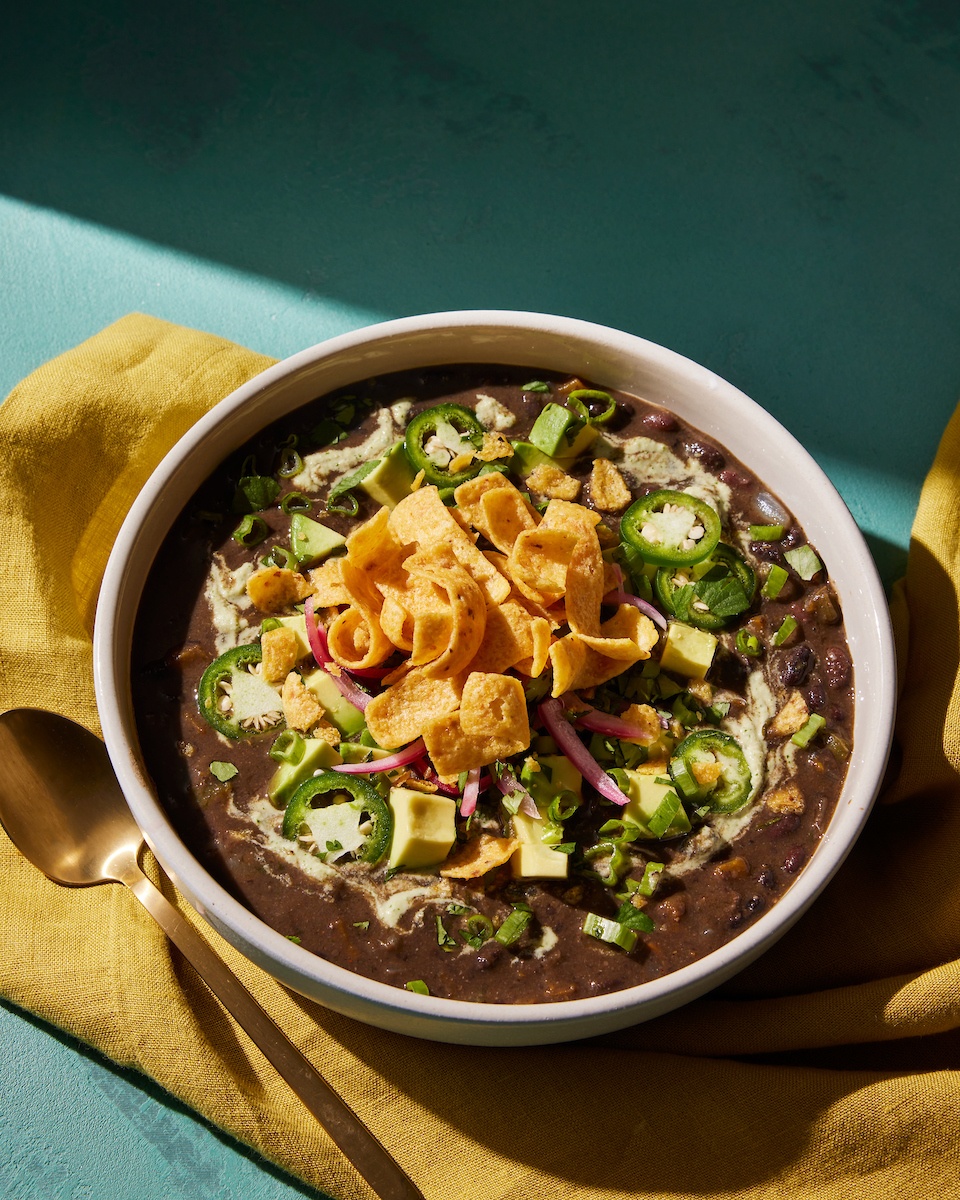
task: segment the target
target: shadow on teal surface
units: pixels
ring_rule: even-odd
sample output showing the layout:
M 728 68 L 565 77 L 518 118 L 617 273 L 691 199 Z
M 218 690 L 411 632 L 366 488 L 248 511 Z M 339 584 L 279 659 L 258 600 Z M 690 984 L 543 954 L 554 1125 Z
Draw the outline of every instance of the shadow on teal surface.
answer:
M 0 192 L 326 297 L 388 315 L 462 307 L 543 309 L 598 320 L 659 341 L 717 370 L 776 414 L 812 449 L 907 480 L 921 477 L 960 383 L 960 274 L 943 266 L 960 258 L 954 203 L 960 181 L 960 7 L 930 0 L 792 0 L 766 5 L 598 3 L 586 12 L 571 1 L 452 9 L 436 0 L 402 11 L 382 0 L 363 5 L 174 1 L 154 9 L 108 0 L 97 6 L 29 5 L 8 15 L 0 56 Z
M 906 571 L 908 554 L 907 550 L 882 538 L 866 533 L 864 536 L 888 595 L 893 584 L 904 576 Z
M 93 1121 L 104 1139 L 103 1150 L 109 1149 L 109 1136 L 129 1138 L 131 1131 L 154 1148 L 176 1173 L 177 1194 L 195 1200 L 200 1196 L 224 1198 L 224 1178 L 217 1164 L 207 1161 L 193 1137 L 184 1136 L 184 1130 L 205 1131 L 219 1144 L 241 1156 L 253 1168 L 278 1185 L 269 1194 L 306 1197 L 310 1200 L 332 1200 L 327 1194 L 311 1188 L 280 1169 L 199 1116 L 141 1073 L 118 1066 L 84 1043 L 6 1001 L 0 1000 L 0 1010 L 21 1020 L 40 1035 L 79 1055 L 88 1064 L 95 1086 L 118 1116 L 107 1126 Z M 16 1153 L 13 1165 L 8 1164 L 0 1176 L 0 1196 L 26 1200 L 28 1195 L 48 1200 L 54 1193 L 54 1178 L 19 1178 L 16 1167 L 25 1156 Z M 113 1195 L 110 1163 L 100 1160 L 98 1178 L 85 1179 L 80 1155 L 73 1155 L 69 1196 L 95 1194 L 82 1188 L 100 1185 Z M 31 1103 L 32 1120 L 40 1125 L 47 1119 L 59 1140 L 69 1136 L 54 1114 L 61 1098 L 49 1093 Z M 132 1159 L 147 1156 L 136 1141 L 125 1140 L 123 1153 Z M 17 1133 L 7 1129 L 3 1158 L 16 1150 Z M 154 1186 L 170 1185 L 172 1181 L 155 1179 Z M 241 1180 L 237 1181 L 244 1195 L 249 1193 L 249 1179 L 245 1189 Z M 46 1078 L 53 1080 L 53 1070 L 48 1066 Z M 8 1185 L 21 1189 L 15 1192 L 3 1190 Z M 144 1097 L 156 1103 L 144 1106 Z M 38 1189 L 24 1194 L 23 1187 Z M 96 1102 L 90 1102 L 91 1116 Z M 44 1107 L 51 1108 L 45 1119 Z

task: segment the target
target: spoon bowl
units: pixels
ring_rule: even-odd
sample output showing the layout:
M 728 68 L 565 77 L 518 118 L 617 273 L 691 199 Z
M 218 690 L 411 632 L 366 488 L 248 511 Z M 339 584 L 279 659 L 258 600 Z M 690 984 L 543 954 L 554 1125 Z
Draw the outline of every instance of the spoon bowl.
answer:
M 0 714 L 0 822 L 19 851 L 51 880 L 72 887 L 114 882 L 124 883 L 159 924 L 212 991 L 270 1061 L 382 1200 L 423 1200 L 422 1194 L 382 1145 L 291 1042 L 204 939 L 151 882 L 138 865 L 143 838 L 115 776 L 104 744 L 85 728 L 57 714 L 37 709 L 19 709 Z
M 83 727 L 57 714 L 35 709 L 19 709 L 0 714 L 0 822 L 23 855 L 55 882 L 71 886 L 87 886 L 110 881 L 126 882 L 135 866 L 143 837 L 126 803 L 102 743 Z

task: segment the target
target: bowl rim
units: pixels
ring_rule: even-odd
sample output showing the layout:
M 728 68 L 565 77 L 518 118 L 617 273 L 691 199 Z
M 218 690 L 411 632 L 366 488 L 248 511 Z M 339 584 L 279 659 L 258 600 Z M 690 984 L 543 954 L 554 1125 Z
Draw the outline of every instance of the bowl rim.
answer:
M 155 468 L 124 520 L 104 571 L 93 636 L 95 692 L 106 745 L 121 786 L 149 846 L 191 905 L 248 957 L 281 981 L 324 1004 L 369 1022 L 430 1038 L 491 1044 L 531 1044 L 615 1029 L 666 1012 L 716 987 L 758 957 L 806 911 L 839 868 L 861 831 L 880 787 L 892 737 L 896 698 L 896 667 L 889 611 L 871 554 L 844 501 L 814 459 L 779 421 L 730 383 L 674 351 L 624 331 L 573 318 L 538 313 L 480 309 L 426 314 L 384 321 L 332 337 L 275 363 L 234 390 L 191 426 Z M 659 979 L 596 997 L 531 1004 L 497 1004 L 419 995 L 336 966 L 296 945 L 255 916 L 209 875 L 172 827 L 140 761 L 130 693 L 129 660 L 132 625 L 153 551 L 145 552 L 142 529 L 166 520 L 168 529 L 189 492 L 172 505 L 164 495 L 183 484 L 185 470 L 202 458 L 201 447 L 215 446 L 218 462 L 250 435 L 236 436 L 239 416 L 259 412 L 274 389 L 308 377 L 320 367 L 416 339 L 501 339 L 528 335 L 595 351 L 636 359 L 682 388 L 703 391 L 750 423 L 763 448 L 747 463 L 762 483 L 782 492 L 755 463 L 768 460 L 770 447 L 802 469 L 830 520 L 837 523 L 845 551 L 843 569 L 859 571 L 857 590 L 864 641 L 870 643 L 870 680 L 855 677 L 855 747 L 862 774 L 845 785 L 835 812 L 811 859 L 785 893 L 754 923 L 714 951 Z M 300 398 L 269 418 L 286 414 L 305 402 Z M 462 352 L 436 362 L 466 362 Z M 811 521 L 806 514 L 799 521 L 809 535 Z M 840 556 L 830 555 L 832 578 Z

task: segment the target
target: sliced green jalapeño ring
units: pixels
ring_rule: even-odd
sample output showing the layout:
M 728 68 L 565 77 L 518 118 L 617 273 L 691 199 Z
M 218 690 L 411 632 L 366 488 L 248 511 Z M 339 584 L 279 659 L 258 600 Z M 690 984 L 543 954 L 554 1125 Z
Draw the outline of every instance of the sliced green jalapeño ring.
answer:
M 286 806 L 282 827 L 283 836 L 293 841 L 298 838 L 311 810 L 344 802 L 359 811 L 360 822 L 369 822 L 370 830 L 355 851 L 357 860 L 371 864 L 379 862 L 389 850 L 393 831 L 393 817 L 387 804 L 374 786 L 367 780 L 358 776 L 350 776 L 331 770 L 325 770 L 299 784 Z
M 687 624 L 706 630 L 716 630 L 724 627 L 751 606 L 756 590 L 756 576 L 752 569 L 735 550 L 723 543 L 718 543 L 708 557 L 691 566 L 661 567 L 657 572 L 654 584 L 660 604 L 673 616 Z
M 659 489 L 634 502 L 622 517 L 620 530 L 622 539 L 639 553 L 646 562 L 660 566 L 680 566 L 696 563 L 710 555 L 718 543 L 721 532 L 721 521 L 715 510 L 704 501 L 685 492 Z
M 749 798 L 752 786 L 752 775 L 740 743 L 730 734 L 717 730 L 699 730 L 688 735 L 676 748 L 669 764 L 670 776 L 685 799 L 696 806 L 703 806 L 714 812 L 732 812 L 742 807 Z
M 484 465 L 483 459 L 475 458 L 462 470 L 451 472 L 448 467 L 465 449 L 480 447 L 485 430 L 471 411 L 459 405 L 447 403 L 423 410 L 410 421 L 405 432 L 404 450 L 414 472 L 424 471 L 424 482 L 444 488 L 452 488 L 475 477 Z M 436 446 L 427 449 L 433 438 Z M 447 464 L 438 460 L 448 457 Z
M 234 647 L 218 657 L 203 672 L 197 690 L 197 701 L 200 714 L 216 731 L 232 739 L 240 739 L 283 726 L 281 696 L 254 669 L 262 660 L 260 643 L 255 642 Z

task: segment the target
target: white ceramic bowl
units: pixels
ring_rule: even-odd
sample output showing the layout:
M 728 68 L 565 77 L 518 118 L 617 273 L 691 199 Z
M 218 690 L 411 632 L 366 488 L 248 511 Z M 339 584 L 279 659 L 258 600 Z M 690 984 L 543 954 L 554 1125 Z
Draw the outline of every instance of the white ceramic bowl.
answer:
M 797 441 L 767 412 L 718 376 L 671 351 L 626 333 L 576 320 L 530 313 L 467 311 L 398 319 L 331 339 L 275 365 L 229 395 L 187 433 L 156 469 L 123 524 L 103 580 L 94 641 L 96 692 L 107 747 L 124 792 L 152 850 L 188 901 L 235 947 L 285 985 L 337 1011 L 373 1025 L 428 1039 L 478 1045 L 521 1045 L 559 1042 L 612 1031 L 665 1013 L 707 992 L 754 960 L 800 917 L 833 876 L 860 832 L 879 787 L 890 744 L 895 702 L 895 667 L 887 606 L 871 556 L 855 523 L 829 480 Z M 135 615 L 154 554 L 187 498 L 224 458 L 265 425 L 315 397 L 377 374 L 436 364 L 483 361 L 553 369 L 575 374 L 665 406 L 724 446 L 782 498 L 816 546 L 823 550 L 843 607 L 856 684 L 855 741 L 847 779 L 834 817 L 810 862 L 783 897 L 743 933 L 706 957 L 661 979 L 604 996 L 538 1005 L 491 1005 L 416 995 L 354 974 L 310 954 L 252 915 L 209 876 L 182 842 L 159 803 L 140 757 L 131 694 L 129 663 Z

